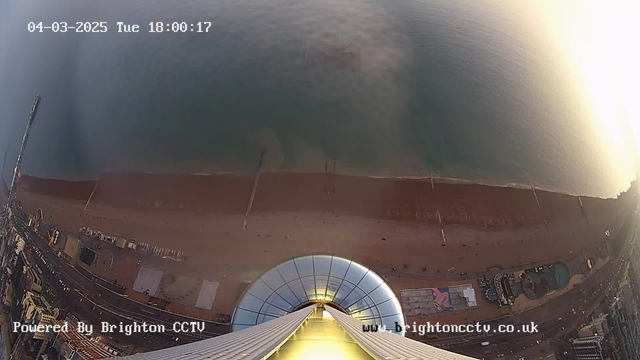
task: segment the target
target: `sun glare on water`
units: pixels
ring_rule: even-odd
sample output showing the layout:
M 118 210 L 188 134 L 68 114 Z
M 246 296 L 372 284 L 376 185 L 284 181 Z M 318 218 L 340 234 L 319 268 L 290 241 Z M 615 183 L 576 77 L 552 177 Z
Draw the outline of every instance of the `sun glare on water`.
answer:
M 639 91 L 638 87 L 640 80 L 640 54 L 638 38 L 640 31 L 638 24 L 638 17 L 640 9 L 640 3 L 634 0 L 606 1 L 590 0 L 583 2 L 587 17 L 588 27 L 591 31 L 582 35 L 582 48 L 591 50 L 592 57 L 588 56 L 580 57 L 578 61 L 582 63 L 585 78 L 588 82 L 587 86 L 592 91 L 594 103 L 604 127 L 610 127 L 613 140 L 622 140 L 622 129 L 619 124 L 628 121 L 636 134 L 640 134 L 640 116 Z M 622 121 L 613 121 L 618 118 Z
M 585 100 L 587 117 L 591 120 L 596 132 L 593 141 L 599 143 L 602 152 L 619 172 L 613 175 L 621 179 L 635 179 L 635 155 L 640 152 L 638 141 L 634 141 L 640 134 L 640 103 L 638 85 L 640 81 L 640 51 L 638 45 L 640 3 L 635 0 L 615 0 L 609 1 L 593 0 L 575 1 L 547 1 L 543 7 L 554 28 L 555 40 L 570 69 L 574 72 L 575 88 Z

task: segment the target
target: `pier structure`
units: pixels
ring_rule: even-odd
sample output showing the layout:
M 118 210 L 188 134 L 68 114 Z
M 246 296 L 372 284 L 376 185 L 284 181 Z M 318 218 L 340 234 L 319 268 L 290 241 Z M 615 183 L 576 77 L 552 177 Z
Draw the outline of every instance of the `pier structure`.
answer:
M 13 176 L 9 190 L 9 202 L 15 195 L 15 193 L 20 176 L 20 170 L 24 154 L 33 122 L 34 122 L 38 107 L 40 103 L 41 99 L 40 95 L 36 95 L 28 117 L 27 125 L 22 141 L 20 151 L 19 151 Z

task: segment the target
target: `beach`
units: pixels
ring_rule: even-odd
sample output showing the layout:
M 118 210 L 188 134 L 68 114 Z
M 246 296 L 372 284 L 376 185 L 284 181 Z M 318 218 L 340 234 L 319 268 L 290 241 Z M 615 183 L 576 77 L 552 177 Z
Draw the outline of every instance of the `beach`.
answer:
M 330 173 L 261 172 L 250 213 L 295 212 L 315 212 L 394 221 L 426 224 L 461 225 L 484 228 L 515 228 L 559 220 L 586 217 L 595 217 L 613 212 L 629 197 L 620 197 L 620 201 L 587 197 L 578 197 L 545 191 L 528 189 L 469 184 L 433 183 L 428 179 L 380 178 L 343 175 Z M 153 174 L 122 172 L 107 172 L 102 175 L 97 186 L 95 181 L 76 181 L 54 180 L 23 176 L 19 187 L 31 193 L 86 202 L 95 187 L 92 201 L 126 209 L 150 211 L 169 211 L 210 214 L 244 214 L 247 210 L 255 177 L 253 174 L 185 175 Z
M 254 180 L 252 175 L 160 175 L 125 173 L 107 173 L 101 178 L 91 202 L 85 211 L 86 201 L 96 184 L 90 181 L 78 182 L 41 179 L 23 176 L 17 197 L 25 210 L 32 213 L 41 207 L 45 221 L 69 233 L 75 233 L 83 226 L 157 246 L 183 251 L 187 259 L 179 263 L 158 258 L 152 260 L 152 266 L 181 274 L 221 282 L 212 310 L 190 309 L 171 303 L 172 310 L 212 319 L 216 314 L 231 314 L 244 287 L 272 267 L 290 258 L 311 254 L 330 254 L 352 259 L 382 274 L 396 293 L 408 287 L 430 287 L 458 283 L 474 283 L 476 275 L 501 269 L 525 268 L 558 261 L 581 263 L 586 258 L 603 259 L 609 256 L 604 233 L 608 228 L 614 237 L 634 198 L 629 191 L 616 199 L 578 198 L 566 195 L 526 189 L 435 183 L 433 189 L 429 180 L 365 178 L 319 174 L 261 173 L 250 215 L 245 215 Z M 122 249 L 112 272 L 90 268 L 105 278 L 131 288 L 139 265 Z M 501 315 L 499 308 L 485 302 L 478 293 L 480 309 L 458 312 L 449 320 L 494 318 Z M 130 292 L 130 296 L 146 302 L 145 295 Z M 446 234 L 446 245 L 441 236 L 441 228 Z M 469 273 L 466 281 L 459 273 Z

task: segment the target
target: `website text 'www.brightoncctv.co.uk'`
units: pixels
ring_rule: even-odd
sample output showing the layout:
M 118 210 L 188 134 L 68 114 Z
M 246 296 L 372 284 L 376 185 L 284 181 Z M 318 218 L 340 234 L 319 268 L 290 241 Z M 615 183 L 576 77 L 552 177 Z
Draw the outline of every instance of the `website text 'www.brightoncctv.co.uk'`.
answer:
M 440 324 L 439 322 L 433 323 L 427 322 L 423 324 L 419 324 L 415 323 L 403 326 L 396 322 L 394 329 L 389 329 L 384 326 L 372 325 L 363 325 L 363 332 L 382 332 L 386 331 L 401 332 L 413 332 L 422 335 L 430 333 L 528 333 L 533 334 L 538 332 L 538 325 L 533 323 L 519 325 L 507 324 L 494 325 L 477 323 L 473 324 Z

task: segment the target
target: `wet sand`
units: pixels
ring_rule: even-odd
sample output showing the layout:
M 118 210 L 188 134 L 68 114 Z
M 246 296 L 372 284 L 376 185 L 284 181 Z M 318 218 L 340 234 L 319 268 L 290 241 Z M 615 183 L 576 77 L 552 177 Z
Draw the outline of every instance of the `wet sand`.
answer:
M 617 211 L 629 196 L 617 200 L 582 197 L 583 210 L 577 197 L 540 190 L 536 190 L 537 202 L 533 190 L 468 184 L 435 183 L 433 190 L 429 179 L 376 178 L 342 175 L 329 172 L 322 173 L 262 172 L 252 206 L 251 213 L 294 212 L 316 212 L 386 220 L 432 224 L 457 224 L 485 228 L 515 228 L 574 218 L 583 217 L 583 211 L 594 217 Z M 172 211 L 192 213 L 227 214 L 244 214 L 247 208 L 255 176 L 251 174 L 239 175 L 228 174 L 210 175 L 167 175 L 136 173 L 108 172 L 101 177 L 92 200 L 120 208 L 151 211 Z M 53 180 L 24 176 L 19 186 L 27 192 L 85 202 L 95 187 L 95 181 L 73 181 Z

